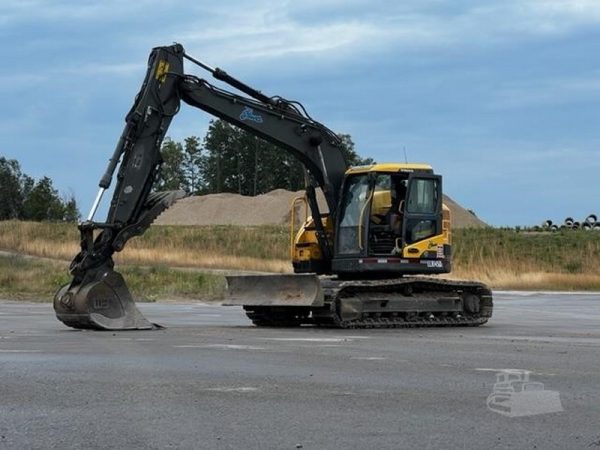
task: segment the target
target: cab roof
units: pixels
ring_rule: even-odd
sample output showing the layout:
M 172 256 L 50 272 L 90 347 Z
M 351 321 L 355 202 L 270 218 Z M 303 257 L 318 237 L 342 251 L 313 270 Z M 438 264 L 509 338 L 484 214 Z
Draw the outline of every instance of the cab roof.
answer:
M 415 163 L 380 163 L 382 164 L 377 164 L 361 166 L 351 167 L 347 169 L 346 174 L 359 174 L 373 172 L 385 172 L 390 173 L 419 171 L 434 172 L 431 166 L 427 164 Z

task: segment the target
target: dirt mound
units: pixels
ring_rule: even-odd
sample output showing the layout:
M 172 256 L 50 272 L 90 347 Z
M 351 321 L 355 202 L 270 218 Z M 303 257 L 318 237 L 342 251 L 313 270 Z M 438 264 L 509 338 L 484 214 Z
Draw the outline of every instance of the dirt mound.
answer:
M 284 224 L 288 223 L 290 206 L 293 198 L 300 194 L 280 189 L 264 194 L 253 197 L 227 193 L 192 196 L 182 199 L 158 217 L 155 223 L 159 225 L 263 225 Z
M 187 197 L 181 200 L 156 219 L 156 225 L 277 225 L 288 224 L 290 219 L 290 208 L 294 198 L 303 195 L 303 191 L 294 192 L 280 189 L 254 197 L 226 193 Z M 445 195 L 444 202 L 450 208 L 452 215 L 452 225 L 456 228 L 483 227 L 487 225 L 479 219 L 472 213 L 462 207 Z M 322 193 L 319 197 L 319 203 L 324 212 L 327 211 Z M 303 211 L 298 209 L 296 215 L 303 219 Z
M 456 202 L 446 195 L 443 198 L 444 204 L 451 210 L 451 223 L 453 228 L 481 228 L 489 226 L 476 216 L 475 213 L 464 208 Z

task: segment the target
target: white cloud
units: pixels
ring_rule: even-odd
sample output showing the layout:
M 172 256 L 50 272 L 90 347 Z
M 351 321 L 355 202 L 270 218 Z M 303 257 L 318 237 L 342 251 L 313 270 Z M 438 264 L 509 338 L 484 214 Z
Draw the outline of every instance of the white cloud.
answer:
M 261 0 L 195 4 L 181 0 L 140 0 L 133 2 L 114 0 L 95 2 L 68 0 L 5 0 L 0 5 L 0 23 L 11 24 L 27 21 L 66 22 L 75 20 L 79 23 L 127 22 L 127 17 L 136 18 L 127 33 L 131 41 L 147 44 L 149 30 L 157 43 L 177 40 L 222 62 L 240 59 L 276 59 L 291 55 L 304 54 L 335 59 L 355 57 L 358 51 L 408 51 L 447 48 L 463 49 L 565 34 L 582 27 L 600 24 L 600 0 L 505 0 L 449 3 L 437 0 L 307 0 L 302 2 Z
M 279 58 L 300 53 L 337 59 L 356 56 L 361 51 L 409 51 L 448 48 L 463 49 L 515 42 L 525 39 L 550 37 L 569 33 L 581 27 L 600 24 L 600 2 L 596 0 L 511 0 L 491 2 L 482 2 L 475 6 L 455 4 L 452 12 L 444 11 L 442 3 L 429 1 L 379 2 L 353 1 L 349 6 L 338 0 L 278 3 L 256 0 L 250 8 L 210 7 L 211 21 L 193 20 L 181 26 L 181 40 L 190 48 L 200 48 L 204 54 L 218 57 L 218 61 L 253 58 Z M 318 14 L 323 10 L 330 10 L 336 6 L 341 14 Z M 352 15 L 345 15 L 344 10 L 352 6 Z
M 260 26 L 240 26 L 229 24 L 216 30 L 208 29 L 200 33 L 194 32 L 184 33 L 181 40 L 186 43 L 188 49 L 201 48 L 204 55 L 209 55 L 220 61 L 236 59 L 277 58 L 301 53 L 308 54 L 328 54 L 357 45 L 380 41 L 385 38 L 380 31 L 371 24 L 353 21 L 330 23 L 314 26 L 286 21 Z

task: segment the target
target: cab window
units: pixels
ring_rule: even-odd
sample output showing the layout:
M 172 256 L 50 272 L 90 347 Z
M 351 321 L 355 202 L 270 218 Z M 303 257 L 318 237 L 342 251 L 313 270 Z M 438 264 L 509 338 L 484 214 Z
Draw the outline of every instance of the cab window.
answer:
M 409 197 L 406 204 L 406 210 L 408 213 L 431 214 L 435 214 L 437 211 L 438 197 L 437 180 L 433 179 L 416 179 L 412 181 Z

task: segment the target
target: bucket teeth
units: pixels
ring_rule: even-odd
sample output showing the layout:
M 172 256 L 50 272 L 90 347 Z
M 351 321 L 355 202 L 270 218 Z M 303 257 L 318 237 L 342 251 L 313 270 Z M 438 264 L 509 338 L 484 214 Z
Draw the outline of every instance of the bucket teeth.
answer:
M 74 285 L 73 283 L 63 286 L 54 297 L 54 308 L 58 319 L 68 326 L 79 329 L 114 330 L 145 330 L 158 328 L 145 318 L 136 306 L 122 276 L 110 268 L 99 268 L 87 272 L 81 283 Z

